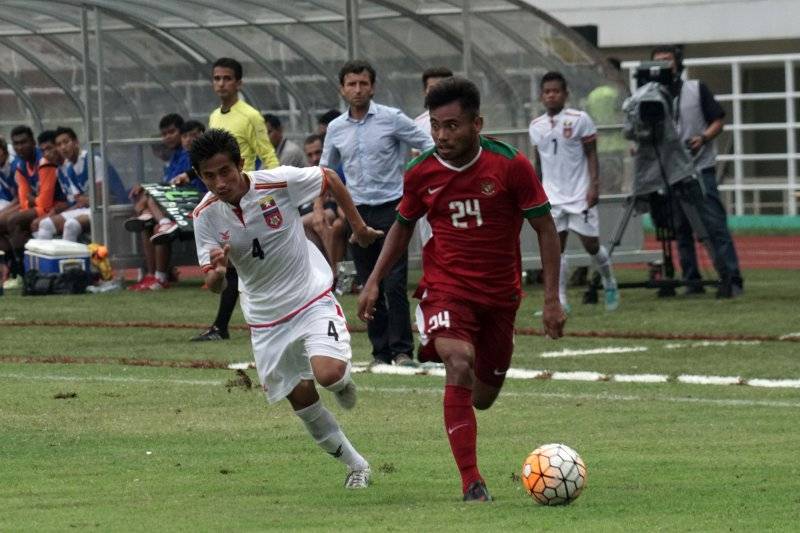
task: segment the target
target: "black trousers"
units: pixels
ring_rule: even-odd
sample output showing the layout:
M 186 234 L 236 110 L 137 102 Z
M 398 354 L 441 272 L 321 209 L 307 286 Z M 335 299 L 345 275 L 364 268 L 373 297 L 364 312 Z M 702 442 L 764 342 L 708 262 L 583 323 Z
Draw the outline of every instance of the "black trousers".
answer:
M 407 290 L 408 266 L 408 257 L 405 253 L 392 268 L 386 278 L 382 281 L 373 319 L 367 324 L 368 336 L 373 348 L 373 358 L 389 363 L 398 354 L 413 356 L 413 347 Z M 395 220 L 398 200 L 376 205 L 358 205 L 357 208 L 367 225 L 387 233 Z M 357 279 L 360 284 L 365 283 L 376 263 L 385 240 L 381 238 L 365 249 L 353 243 L 350 247 L 356 270 Z

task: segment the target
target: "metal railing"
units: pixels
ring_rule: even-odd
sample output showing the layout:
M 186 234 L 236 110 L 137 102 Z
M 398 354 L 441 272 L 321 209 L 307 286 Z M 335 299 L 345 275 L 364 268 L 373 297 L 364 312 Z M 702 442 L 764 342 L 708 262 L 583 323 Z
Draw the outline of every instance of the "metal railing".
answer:
M 718 101 L 731 103 L 732 113 L 727 118 L 723 131 L 729 132 L 732 138 L 732 153 L 719 153 L 718 162 L 732 162 L 733 170 L 732 175 L 733 183 L 720 185 L 720 191 L 732 193 L 732 211 L 737 215 L 742 215 L 749 211 L 758 214 L 760 193 L 764 191 L 783 191 L 783 214 L 797 216 L 800 187 L 798 180 L 798 160 L 800 156 L 797 145 L 798 123 L 796 115 L 798 107 L 797 101 L 800 97 L 795 78 L 795 69 L 800 67 L 800 54 L 777 54 L 769 55 L 735 56 L 685 59 L 684 78 L 692 78 L 692 71 L 710 67 L 727 69 L 730 77 L 730 93 L 715 94 Z M 761 67 L 782 68 L 784 91 L 746 92 L 743 86 L 743 71 Z M 785 106 L 785 120 L 781 122 L 747 122 L 742 108 L 745 102 L 783 102 Z M 785 148 L 776 142 L 772 151 L 768 145 L 762 150 L 746 151 L 744 133 L 755 131 L 781 131 L 785 133 Z M 776 161 L 786 163 L 786 176 L 762 175 L 756 170 L 745 172 L 745 162 L 755 162 Z M 627 61 L 622 64 L 623 69 L 628 69 L 631 88 L 636 89 L 632 70 L 638 65 L 639 61 Z M 748 192 L 752 194 L 749 210 L 745 196 Z

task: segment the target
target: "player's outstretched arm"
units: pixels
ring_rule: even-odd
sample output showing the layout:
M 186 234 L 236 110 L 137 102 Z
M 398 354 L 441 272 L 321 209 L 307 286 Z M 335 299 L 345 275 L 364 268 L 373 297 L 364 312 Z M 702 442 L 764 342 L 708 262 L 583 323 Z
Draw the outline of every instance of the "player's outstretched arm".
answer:
M 566 316 L 560 304 L 558 293 L 560 262 L 560 240 L 551 215 L 547 213 L 545 215 L 529 218 L 529 222 L 537 234 L 542 265 L 545 296 L 543 310 L 543 325 L 546 336 L 555 339 L 562 337 Z
M 207 272 L 205 276 L 205 282 L 210 291 L 216 293 L 220 293 L 225 289 L 226 283 L 226 274 L 228 263 L 228 256 L 230 249 L 230 245 L 226 244 L 223 248 L 214 248 L 209 252 L 212 269 Z
M 373 319 L 374 306 L 379 294 L 379 284 L 402 255 L 406 252 L 414 231 L 415 224 L 409 225 L 395 221 L 389 231 L 375 266 L 371 274 L 359 294 L 358 303 L 358 316 L 363 322 Z
M 366 225 L 355 206 L 351 197 L 345 186 L 336 172 L 330 169 L 323 167 L 329 189 L 337 203 L 342 209 L 353 231 L 353 235 L 351 241 L 356 243 L 362 247 L 366 247 L 384 235 L 383 231 L 376 230 Z

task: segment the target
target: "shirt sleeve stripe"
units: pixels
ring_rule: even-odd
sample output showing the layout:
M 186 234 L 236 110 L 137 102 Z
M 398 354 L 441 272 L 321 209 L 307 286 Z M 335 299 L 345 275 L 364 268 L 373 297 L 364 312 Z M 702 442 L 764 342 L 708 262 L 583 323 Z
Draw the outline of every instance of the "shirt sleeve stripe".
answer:
M 524 218 L 532 218 L 545 215 L 550 211 L 551 207 L 549 202 L 545 202 L 545 203 L 538 206 L 531 207 L 523 210 L 523 214 Z
M 596 134 L 592 134 L 587 136 L 586 136 L 581 139 L 583 143 L 588 143 L 593 141 L 596 140 L 597 136 Z
M 398 212 L 397 211 L 396 219 L 397 221 L 406 226 L 411 226 L 415 224 L 416 223 L 416 219 L 409 219 L 405 217 Z
M 211 264 L 207 264 L 205 265 L 201 265 L 201 269 L 203 273 L 207 273 L 212 270 L 213 270 L 213 266 Z

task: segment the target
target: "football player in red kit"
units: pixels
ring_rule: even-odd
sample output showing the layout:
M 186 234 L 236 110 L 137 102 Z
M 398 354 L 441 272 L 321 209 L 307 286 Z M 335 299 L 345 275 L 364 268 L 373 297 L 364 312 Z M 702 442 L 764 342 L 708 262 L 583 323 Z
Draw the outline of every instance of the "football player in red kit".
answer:
M 404 193 L 398 208 L 397 220 L 389 232 L 378 262 L 360 294 L 357 311 L 362 321 L 371 319 L 380 281 L 407 248 L 417 220 L 426 214 L 434 233 L 423 249 L 424 274 L 417 293 L 424 316 L 425 331 L 445 365 L 444 422 L 453 455 L 460 472 L 465 502 L 492 500 L 478 469 L 476 454 L 477 427 L 474 409 L 489 409 L 500 392 L 513 352 L 514 321 L 521 296 L 521 260 L 519 235 L 523 221 L 527 219 L 538 235 L 544 275 L 545 299 L 542 318 L 546 336 L 561 338 L 566 317 L 558 300 L 559 240 L 549 209 L 549 202 L 529 160 L 510 145 L 481 136 L 480 95 L 476 85 L 462 77 L 442 80 L 426 95 L 435 146 L 410 162 L 404 180 Z

